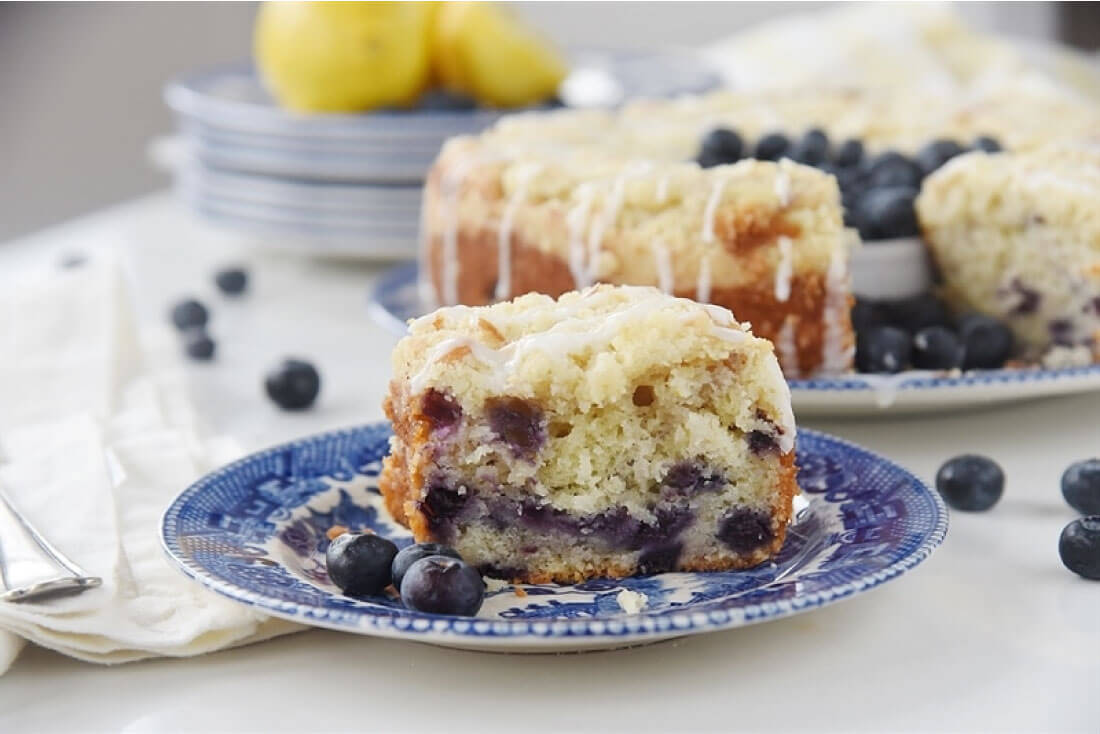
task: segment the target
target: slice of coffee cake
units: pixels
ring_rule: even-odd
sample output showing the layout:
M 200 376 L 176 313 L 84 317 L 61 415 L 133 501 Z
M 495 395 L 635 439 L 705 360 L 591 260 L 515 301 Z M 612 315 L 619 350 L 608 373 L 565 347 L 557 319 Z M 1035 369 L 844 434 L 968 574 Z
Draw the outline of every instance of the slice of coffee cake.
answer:
M 666 295 L 653 288 L 599 285 L 555 299 L 536 293 L 488 307 L 450 306 L 417 320 L 394 351 L 394 377 L 384 406 L 396 433 L 380 480 L 391 513 L 410 528 L 418 541 L 447 542 L 486 573 L 536 583 L 681 570 L 714 570 L 747 567 L 765 561 L 782 546 L 795 492 L 794 427 L 789 392 L 769 341 L 756 337 L 726 309 Z

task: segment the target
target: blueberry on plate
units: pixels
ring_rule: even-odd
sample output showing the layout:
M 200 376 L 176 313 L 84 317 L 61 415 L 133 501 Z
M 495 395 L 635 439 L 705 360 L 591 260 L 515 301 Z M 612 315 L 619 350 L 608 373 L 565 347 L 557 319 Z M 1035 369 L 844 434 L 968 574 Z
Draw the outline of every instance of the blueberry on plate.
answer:
M 907 187 L 918 189 L 923 176 L 923 171 L 917 164 L 902 154 L 895 151 L 887 151 L 865 162 L 867 183 L 870 188 Z
M 716 128 L 707 133 L 702 140 L 697 160 L 702 167 L 707 168 L 723 164 L 735 163 L 742 158 L 744 144 L 741 136 L 736 132 L 727 128 Z
M 287 359 L 268 373 L 265 379 L 265 388 L 268 395 L 283 410 L 302 410 L 312 405 L 320 391 L 320 376 L 314 366 L 305 360 Z
M 247 287 L 248 279 L 247 273 L 243 268 L 237 267 L 232 267 L 219 270 L 215 275 L 215 283 L 221 292 L 227 295 L 238 295 L 244 292 Z
M 999 465 L 987 457 L 978 455 L 968 454 L 954 457 L 943 464 L 938 471 L 936 477 L 936 488 L 948 506 L 959 511 L 977 512 L 988 510 L 996 504 L 1002 496 L 1004 487 L 1004 475 Z
M 915 162 L 922 170 L 925 176 L 930 174 L 939 168 L 952 158 L 966 152 L 964 148 L 953 140 L 945 139 L 940 139 L 927 144 L 918 151 L 915 157 Z
M 1013 336 L 1011 330 L 1004 324 L 991 317 L 980 314 L 973 314 L 964 318 L 960 322 L 958 332 L 965 346 L 966 356 L 964 369 L 995 369 L 1003 367 L 1010 356 L 1013 348 Z
M 926 292 L 907 298 L 888 302 L 883 305 L 886 315 L 886 323 L 896 326 L 914 334 L 923 329 L 934 326 L 951 326 L 952 318 L 950 312 L 940 299 L 930 292 Z
M 1100 515 L 1100 458 L 1094 458 L 1074 463 L 1069 466 L 1063 474 L 1061 480 L 1061 490 L 1064 498 L 1073 509 L 1085 515 Z
M 859 371 L 866 373 L 896 373 L 906 368 L 909 362 L 911 350 L 911 339 L 909 334 L 903 330 L 890 326 L 878 326 L 857 334 L 856 366 Z
M 864 147 L 861 141 L 857 139 L 848 139 L 837 149 L 834 159 L 835 164 L 842 168 L 852 168 L 858 165 L 862 161 L 864 154 Z
M 1074 520 L 1063 529 L 1059 541 L 1059 555 L 1066 568 L 1084 578 L 1094 580 L 1100 580 L 1100 515 L 1091 515 Z
M 205 326 L 208 320 L 208 312 L 205 306 L 195 299 L 186 299 L 173 306 L 170 314 L 172 322 L 179 331 Z
M 949 370 L 961 367 L 964 361 L 965 349 L 955 333 L 943 326 L 929 326 L 918 331 L 913 338 L 912 355 L 912 365 L 918 369 L 937 370 Z
M 437 543 L 418 543 L 404 547 L 398 552 L 392 563 L 392 584 L 399 589 L 405 574 L 410 566 L 417 561 L 428 556 L 444 556 L 461 560 L 461 556 L 453 548 Z
M 484 600 L 485 585 L 479 572 L 473 567 L 460 560 L 444 556 L 428 556 L 413 563 L 405 573 L 400 589 L 401 600 L 408 608 L 427 613 L 472 616 L 478 612 Z
M 828 138 L 824 131 L 818 128 L 814 128 L 809 130 L 793 145 L 788 154 L 789 157 L 797 162 L 816 167 L 827 161 L 829 157 L 829 143 Z
M 202 361 L 206 361 L 213 358 L 216 348 L 216 344 L 213 339 L 209 336 L 203 327 L 195 327 L 185 331 L 183 336 L 185 353 L 192 359 Z
M 392 582 L 391 571 L 393 560 L 397 553 L 395 544 L 383 537 L 369 533 L 345 533 L 331 541 L 326 552 L 326 567 L 329 579 L 347 595 L 357 596 L 378 594 Z
M 1002 151 L 1003 149 L 999 141 L 992 137 L 988 136 L 980 136 L 975 139 L 971 145 L 972 150 L 990 153 L 996 153 Z
M 857 205 L 858 218 L 863 226 L 860 232 L 864 239 L 877 240 L 916 236 L 920 234 L 914 204 L 918 192 L 916 188 L 911 186 L 891 186 L 883 188 L 872 188 L 861 197 Z
M 790 146 L 790 140 L 784 134 L 776 132 L 765 135 L 759 139 L 756 143 L 753 157 L 759 160 L 778 161 L 788 150 Z

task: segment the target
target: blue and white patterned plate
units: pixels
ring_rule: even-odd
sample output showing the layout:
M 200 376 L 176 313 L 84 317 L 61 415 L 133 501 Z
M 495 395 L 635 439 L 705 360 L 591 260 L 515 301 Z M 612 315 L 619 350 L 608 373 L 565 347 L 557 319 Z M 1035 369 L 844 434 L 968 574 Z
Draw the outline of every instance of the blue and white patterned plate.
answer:
M 913 370 L 894 375 L 875 375 L 853 374 L 841 376 L 790 380 L 793 405 L 798 416 L 889 415 L 948 412 L 1032 399 L 1100 390 L 1100 364 L 1087 366 L 1052 369 L 1026 368 L 974 371 L 953 374 Z M 368 309 L 378 324 L 395 335 L 404 336 L 407 321 L 424 314 L 417 290 L 417 263 L 402 263 L 385 272 L 375 284 L 369 296 Z
M 490 592 L 477 619 L 410 612 L 390 597 L 348 598 L 327 581 L 323 563 L 329 527 L 369 528 L 403 546 L 412 541 L 407 531 L 390 520 L 375 484 L 391 433 L 388 424 L 374 424 L 299 440 L 248 456 L 196 482 L 171 503 L 162 520 L 162 540 L 169 555 L 187 575 L 222 594 L 268 614 L 311 625 L 454 647 L 512 652 L 554 652 L 617 647 L 736 627 L 791 615 L 844 599 L 890 580 L 925 560 L 945 536 L 948 515 L 938 495 L 907 471 L 859 447 L 819 433 L 803 430 L 798 437 L 799 482 L 808 501 L 790 528 L 785 545 L 774 561 L 747 571 L 663 574 L 619 580 L 596 580 L 574 585 L 523 585 L 524 597 L 510 586 Z M 625 589 L 645 596 L 645 609 L 639 613 L 625 614 L 616 597 Z

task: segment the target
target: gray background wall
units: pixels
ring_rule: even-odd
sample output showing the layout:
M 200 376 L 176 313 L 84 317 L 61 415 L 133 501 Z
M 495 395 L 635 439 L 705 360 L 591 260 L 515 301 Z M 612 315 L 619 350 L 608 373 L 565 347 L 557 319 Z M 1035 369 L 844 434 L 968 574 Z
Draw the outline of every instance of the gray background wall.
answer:
M 171 129 L 171 121 L 159 98 L 163 81 L 189 69 L 248 57 L 254 3 L 0 3 L 0 241 L 166 185 L 167 180 L 147 163 L 145 151 L 150 139 Z M 519 10 L 558 42 L 626 48 L 650 47 L 661 44 L 700 44 L 720 38 L 763 18 L 805 10 L 814 3 L 548 3 L 517 3 Z M 1049 38 L 1055 35 L 1054 11 L 1051 3 L 967 3 L 960 11 L 977 26 L 1038 38 Z

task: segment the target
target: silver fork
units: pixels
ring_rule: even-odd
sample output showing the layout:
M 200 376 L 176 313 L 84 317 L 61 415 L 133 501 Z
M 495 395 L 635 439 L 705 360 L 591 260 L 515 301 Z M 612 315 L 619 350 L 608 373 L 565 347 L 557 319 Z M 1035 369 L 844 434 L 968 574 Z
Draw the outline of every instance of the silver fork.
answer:
M 102 585 L 102 578 L 89 575 L 48 542 L 15 507 L 0 487 L 0 580 L 3 586 L 0 601 L 19 602 L 35 601 L 54 596 L 74 594 Z

